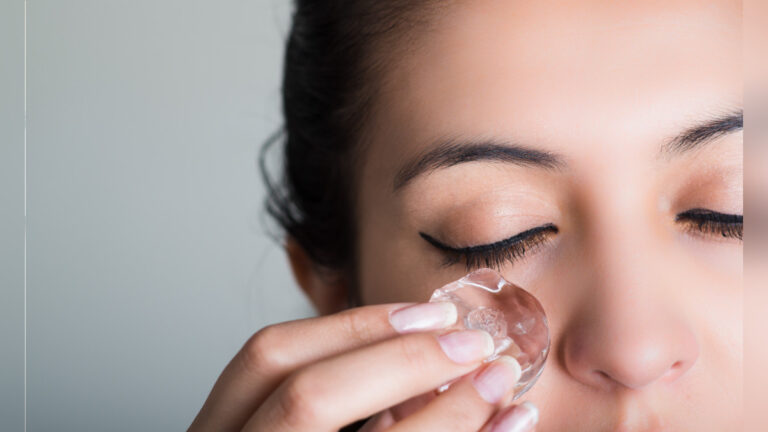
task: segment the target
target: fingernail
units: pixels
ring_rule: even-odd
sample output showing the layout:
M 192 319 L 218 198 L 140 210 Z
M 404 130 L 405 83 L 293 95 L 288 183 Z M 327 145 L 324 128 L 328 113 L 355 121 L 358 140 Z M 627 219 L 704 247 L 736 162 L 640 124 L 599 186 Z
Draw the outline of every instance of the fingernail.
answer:
M 539 417 L 538 409 L 531 403 L 526 401 L 505 411 L 501 412 L 486 430 L 488 432 L 528 432 L 533 431 L 538 421 Z
M 459 364 L 470 363 L 482 360 L 493 354 L 494 348 L 493 338 L 486 332 L 478 330 L 464 330 L 445 334 L 438 337 L 439 344 L 445 353 L 450 359 Z
M 417 331 L 435 330 L 445 328 L 455 323 L 457 319 L 457 310 L 455 304 L 448 302 L 436 302 L 434 303 L 424 303 L 410 306 L 391 312 L 389 316 L 389 320 L 394 329 L 400 333 L 405 333 Z
M 498 403 L 507 394 L 512 390 L 520 378 L 522 372 L 519 364 L 514 358 L 507 356 L 501 356 L 490 364 L 473 378 L 473 384 L 476 390 L 483 399 L 492 404 Z

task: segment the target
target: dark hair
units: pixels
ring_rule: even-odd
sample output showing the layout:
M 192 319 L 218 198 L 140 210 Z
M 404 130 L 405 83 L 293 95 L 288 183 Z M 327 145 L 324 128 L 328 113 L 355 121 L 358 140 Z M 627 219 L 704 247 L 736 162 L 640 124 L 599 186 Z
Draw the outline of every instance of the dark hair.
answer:
M 355 182 L 354 163 L 363 139 L 363 122 L 370 112 L 375 91 L 374 81 L 379 77 L 385 63 L 408 48 L 406 36 L 426 25 L 424 17 L 429 16 L 427 6 L 438 2 L 423 0 L 296 0 L 285 53 L 282 92 L 285 127 L 267 141 L 260 156 L 261 168 L 268 190 L 267 211 L 284 228 L 285 234 L 297 242 L 317 265 L 332 270 L 350 270 L 354 265 L 354 204 L 352 186 Z M 282 139 L 283 145 L 283 171 L 279 182 L 271 182 L 266 170 L 265 157 L 267 149 Z

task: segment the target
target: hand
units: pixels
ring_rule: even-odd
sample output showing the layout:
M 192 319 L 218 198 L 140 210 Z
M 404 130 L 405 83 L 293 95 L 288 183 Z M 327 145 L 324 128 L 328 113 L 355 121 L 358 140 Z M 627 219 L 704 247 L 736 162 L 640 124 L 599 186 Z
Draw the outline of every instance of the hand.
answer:
M 529 423 L 536 413 L 526 404 L 496 412 L 511 396 L 511 392 L 520 375 L 520 367 L 514 359 L 503 357 L 487 365 L 482 363 L 493 351 L 493 341 L 487 333 L 474 330 L 436 334 L 456 321 L 456 309 L 451 303 L 426 303 L 414 305 L 377 305 L 352 309 L 333 315 L 278 324 L 261 330 L 251 337 L 223 371 L 198 415 L 190 427 L 189 431 L 332 431 L 358 420 L 379 413 L 363 428 L 370 431 L 425 431 L 433 430 L 448 431 L 507 430 L 523 431 L 532 430 L 533 422 L 527 429 L 510 429 L 505 421 L 511 416 L 515 424 Z M 406 416 L 396 406 L 423 394 L 423 403 Z M 430 396 L 436 387 L 461 377 L 448 390 L 438 397 Z M 516 422 L 514 416 L 526 417 Z

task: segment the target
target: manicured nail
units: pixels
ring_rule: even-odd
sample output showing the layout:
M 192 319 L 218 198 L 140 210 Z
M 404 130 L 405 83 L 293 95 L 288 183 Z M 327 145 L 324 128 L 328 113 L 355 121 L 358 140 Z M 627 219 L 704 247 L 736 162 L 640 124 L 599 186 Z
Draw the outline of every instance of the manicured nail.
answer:
M 538 409 L 531 403 L 527 401 L 519 405 L 514 406 L 498 414 L 485 431 L 490 432 L 528 432 L 533 431 L 538 421 L 539 417 Z
M 473 379 L 473 385 L 480 396 L 489 403 L 495 404 L 502 400 L 514 387 L 520 378 L 522 373 L 520 365 L 514 358 L 507 356 L 501 356 L 487 366 L 478 374 Z
M 438 337 L 439 344 L 447 356 L 455 362 L 461 364 L 470 363 L 482 360 L 493 354 L 494 348 L 494 343 L 492 337 L 486 332 L 478 330 L 464 330 L 445 334 Z
M 394 329 L 400 333 L 406 333 L 418 331 L 436 330 L 448 327 L 456 322 L 457 318 L 457 310 L 455 304 L 448 302 L 436 302 L 434 303 L 424 303 L 406 307 L 391 312 L 389 316 L 389 320 Z

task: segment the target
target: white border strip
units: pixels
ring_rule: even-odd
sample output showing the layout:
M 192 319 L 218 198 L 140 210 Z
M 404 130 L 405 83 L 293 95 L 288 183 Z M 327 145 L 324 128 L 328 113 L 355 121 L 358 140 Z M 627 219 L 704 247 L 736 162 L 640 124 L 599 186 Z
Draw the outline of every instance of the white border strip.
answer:
M 23 268 L 24 290 L 24 355 L 24 368 L 23 417 L 24 431 L 27 432 L 27 0 L 24 0 L 24 79 L 23 98 L 24 120 L 24 170 L 24 260 Z

